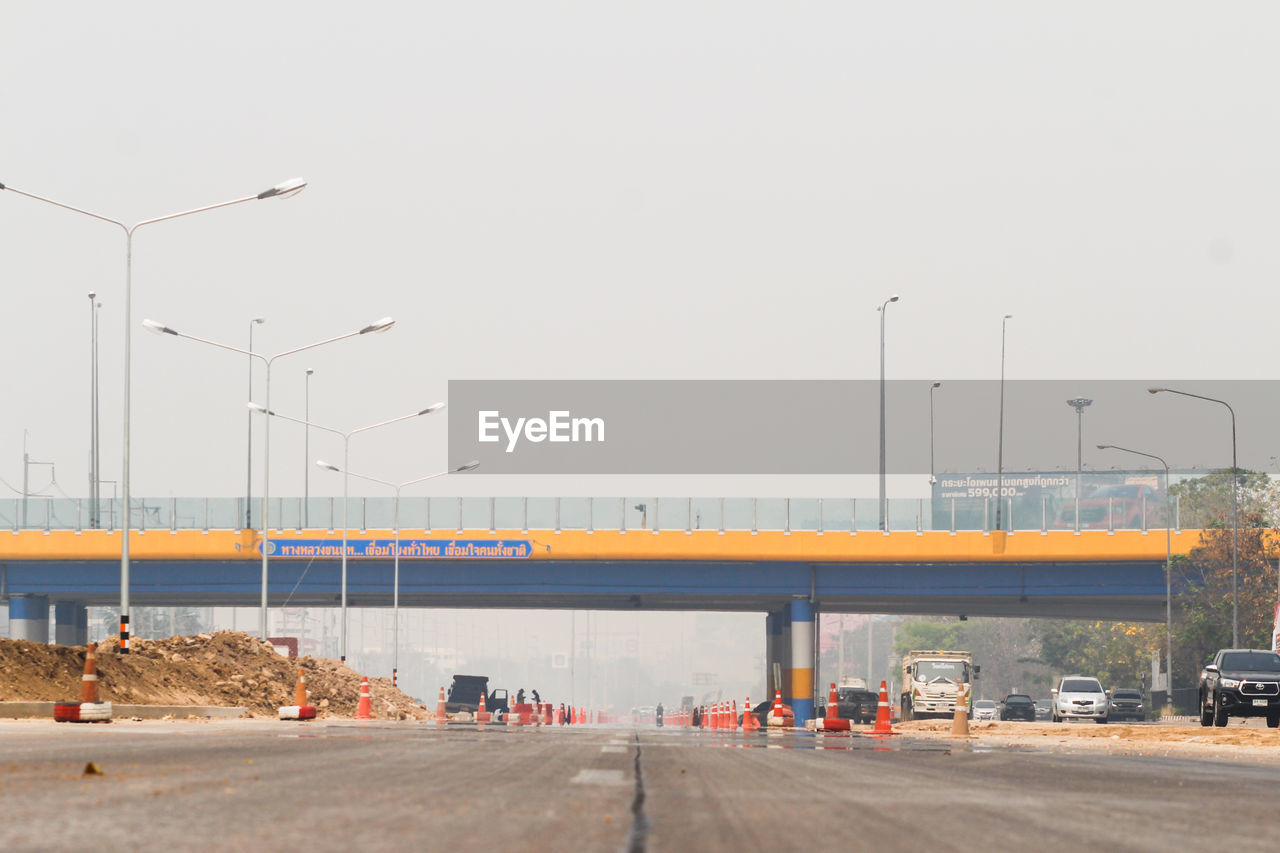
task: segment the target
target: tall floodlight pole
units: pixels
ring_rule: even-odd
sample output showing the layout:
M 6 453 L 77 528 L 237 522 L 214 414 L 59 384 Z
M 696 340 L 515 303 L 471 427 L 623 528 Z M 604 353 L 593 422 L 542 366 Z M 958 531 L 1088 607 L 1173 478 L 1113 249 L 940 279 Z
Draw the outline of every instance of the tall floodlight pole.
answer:
M 132 314 L 131 309 L 132 247 L 134 233 L 143 226 L 250 201 L 272 198 L 285 198 L 296 194 L 306 187 L 306 181 L 295 177 L 256 194 L 137 222 L 133 225 L 25 191 L 0 182 L 0 189 L 12 192 L 116 225 L 123 230 L 126 238 L 123 347 L 124 351 L 123 406 L 121 495 L 124 509 L 121 542 L 121 583 L 120 652 L 126 655 L 129 651 L 129 615 L 131 496 L 131 351 Z
M 931 384 L 929 396 L 930 408 L 930 476 L 929 481 L 930 485 L 936 484 L 937 480 L 936 475 L 934 452 L 934 392 L 943 385 L 941 382 L 936 381 Z
M 1221 404 L 1228 409 L 1231 418 L 1232 454 L 1231 486 L 1232 504 L 1232 647 L 1239 649 L 1238 618 L 1238 479 L 1236 421 L 1234 411 L 1230 404 L 1223 400 L 1165 387 L 1153 387 L 1148 389 L 1148 393 L 1153 394 L 1165 392 Z
M 304 527 L 309 529 L 309 479 L 310 465 L 308 461 L 310 457 L 309 442 L 310 425 L 304 428 L 304 486 L 303 523 Z M 314 369 L 308 367 L 305 372 L 304 407 L 305 420 L 310 421 L 309 408 L 309 389 L 311 377 L 314 373 Z
M 886 446 L 886 385 L 885 362 L 885 318 L 888 304 L 899 301 L 899 295 L 892 295 L 876 308 L 881 315 L 880 320 L 880 383 L 879 476 L 880 530 L 887 531 L 888 527 L 887 517 Z
M 100 475 L 98 385 L 98 311 L 102 304 L 96 300 L 97 293 L 92 291 L 88 293 L 91 309 L 91 354 L 90 377 L 90 447 L 89 460 L 90 478 L 89 518 L 90 528 L 100 528 L 99 487 Z
M 252 529 L 251 512 L 252 455 L 252 433 L 253 421 L 251 413 L 247 413 L 247 464 L 246 485 L 245 516 L 244 529 Z M 250 353 L 254 352 L 253 339 L 254 326 L 265 323 L 265 318 L 259 317 L 253 319 L 249 322 L 248 333 L 249 344 L 248 349 Z M 248 360 L 248 400 L 252 402 L 253 394 L 253 370 L 254 360 L 251 356 Z
M 1075 532 L 1080 533 L 1080 505 L 1082 485 L 1082 418 L 1084 409 L 1092 404 L 1093 400 L 1081 397 L 1076 397 L 1065 402 L 1075 410 L 1078 416 L 1078 442 L 1077 465 L 1077 477 L 1075 487 Z
M 392 681 L 394 687 L 398 686 L 399 618 L 400 536 L 400 503 L 401 491 L 406 487 L 451 474 L 473 470 L 479 466 L 479 460 L 473 460 L 456 468 L 397 484 L 391 482 L 345 470 L 322 460 L 317 460 L 315 464 L 321 468 L 389 487 L 394 490 L 394 531 L 393 608 L 393 658 Z
M 1163 458 L 1154 454 L 1113 445 L 1097 445 L 1098 450 L 1113 449 L 1153 459 L 1161 463 L 1165 470 L 1166 514 L 1166 671 L 1168 682 L 1167 705 L 1173 706 L 1173 669 L 1171 615 L 1171 528 L 1173 519 L 1172 498 L 1170 492 L 1170 467 Z
M 1003 530 L 1002 521 L 1003 493 L 1003 437 L 1004 415 L 1005 365 L 1007 322 L 1013 315 L 1005 314 L 1002 319 L 1001 354 L 999 397 L 998 454 L 995 530 Z
M 342 541 L 341 574 L 340 659 L 342 663 L 346 661 L 347 635 L 348 539 L 349 467 L 349 444 L 352 436 L 370 430 L 416 417 L 431 414 L 444 408 L 444 402 L 439 402 L 421 410 L 351 430 L 347 432 L 286 415 L 251 403 L 250 408 L 261 414 L 279 418 L 334 434 L 342 438 L 344 447 L 343 464 L 340 469 L 343 473 L 343 530 Z
M 362 328 L 300 347 L 285 351 L 269 357 L 232 346 L 180 332 L 155 321 L 144 319 L 144 326 L 155 333 L 173 335 L 262 360 L 265 368 L 265 386 L 266 410 L 269 410 L 272 364 L 277 359 L 345 339 L 375 332 L 384 332 L 394 325 L 394 320 L 386 317 Z M 267 640 L 268 582 L 270 546 L 269 539 L 269 528 L 270 422 L 264 428 L 263 491 L 261 501 L 261 542 L 262 560 L 260 614 L 260 635 L 263 640 Z

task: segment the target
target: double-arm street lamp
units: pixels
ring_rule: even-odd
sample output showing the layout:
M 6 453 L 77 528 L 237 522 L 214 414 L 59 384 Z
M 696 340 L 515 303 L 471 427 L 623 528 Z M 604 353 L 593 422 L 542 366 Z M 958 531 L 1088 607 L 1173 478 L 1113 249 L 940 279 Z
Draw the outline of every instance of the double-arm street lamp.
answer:
M 930 417 L 930 475 L 929 482 L 931 486 L 937 482 L 934 456 L 934 392 L 942 386 L 941 381 L 936 381 L 931 384 L 929 391 Z
M 1231 421 L 1232 446 L 1231 492 L 1232 500 L 1232 648 L 1239 648 L 1238 621 L 1238 483 L 1239 473 L 1237 462 L 1236 422 L 1234 412 L 1230 404 L 1223 400 L 1165 387 L 1150 387 L 1147 393 L 1154 394 L 1165 392 L 1221 404 L 1229 410 Z
M 258 413 L 279 418 L 334 434 L 342 438 L 344 449 L 342 469 L 344 475 L 343 480 L 343 494 L 341 578 L 340 657 L 341 662 L 346 662 L 347 634 L 348 527 L 348 509 L 349 475 L 347 470 L 349 462 L 349 443 L 352 436 L 370 430 L 416 417 L 431 414 L 444 408 L 446 403 L 439 402 L 421 410 L 344 432 L 335 428 L 325 426 L 279 413 L 268 408 L 250 404 L 250 408 Z
M 1173 706 L 1173 670 L 1171 616 L 1171 536 L 1170 529 L 1173 522 L 1172 499 L 1169 489 L 1170 485 L 1170 467 L 1163 458 L 1154 454 L 1113 445 L 1096 445 L 1099 450 L 1113 449 L 1153 459 L 1159 462 L 1165 470 L 1166 516 L 1166 652 L 1167 657 L 1166 670 L 1168 681 L 1167 705 Z
M 1012 318 L 1013 314 L 1004 314 L 1002 320 L 1001 355 L 999 397 L 998 454 L 996 500 L 996 519 L 995 530 L 1002 530 L 1003 484 L 1003 437 L 1004 415 L 1005 365 L 1007 320 Z
M 479 461 L 474 460 L 456 468 L 397 484 L 391 482 L 345 470 L 322 460 L 317 460 L 315 464 L 321 468 L 364 480 L 386 486 L 394 490 L 394 538 L 393 601 L 393 662 L 392 679 L 393 687 L 398 686 L 399 621 L 398 616 L 399 605 L 400 521 L 400 503 L 401 491 L 406 487 L 451 474 L 473 470 L 479 466 Z
M 282 182 L 260 193 L 141 221 L 130 225 L 124 222 L 1 183 L 0 190 L 11 192 L 116 225 L 123 230 L 126 238 L 126 252 L 124 306 L 123 437 L 123 457 L 121 479 L 121 492 L 124 509 L 124 520 L 121 541 L 121 587 L 120 650 L 123 655 L 129 653 L 129 615 L 131 496 L 130 442 L 131 436 L 131 341 L 132 321 L 131 305 L 132 245 L 134 233 L 143 226 L 246 202 L 271 198 L 285 198 L 300 192 L 307 184 L 301 177 Z
M 271 364 L 277 359 L 345 339 L 375 332 L 384 332 L 394 325 L 394 320 L 387 317 L 359 329 L 269 356 L 264 355 L 177 331 L 153 320 L 144 320 L 144 326 L 155 333 L 172 335 L 210 345 L 222 349 L 259 359 L 264 363 L 266 375 L 265 385 L 266 409 L 270 410 Z M 263 490 L 261 500 L 261 537 L 262 567 L 259 634 L 265 642 L 267 638 L 268 577 L 269 561 L 269 521 L 268 514 L 270 459 L 270 423 L 264 430 Z

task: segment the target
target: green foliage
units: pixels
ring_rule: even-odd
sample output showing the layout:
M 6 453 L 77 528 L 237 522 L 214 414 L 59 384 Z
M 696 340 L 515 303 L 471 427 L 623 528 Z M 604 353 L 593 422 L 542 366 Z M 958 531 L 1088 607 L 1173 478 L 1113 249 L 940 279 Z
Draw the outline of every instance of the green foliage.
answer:
M 1201 477 L 1177 483 L 1170 487 L 1170 494 L 1178 498 L 1180 527 L 1189 529 L 1230 528 L 1232 520 L 1231 470 L 1229 469 L 1211 473 Z M 1276 501 L 1275 486 L 1266 474 L 1237 468 L 1239 486 L 1237 494 L 1239 523 L 1241 528 L 1264 526 L 1272 522 Z
M 1149 672 L 1151 654 L 1163 647 L 1165 635 L 1161 625 L 1092 621 L 1037 620 L 1035 630 L 1040 643 L 1041 659 L 1058 675 L 1076 674 L 1097 677 L 1105 687 L 1122 686 L 1136 686 L 1143 683 L 1143 675 Z

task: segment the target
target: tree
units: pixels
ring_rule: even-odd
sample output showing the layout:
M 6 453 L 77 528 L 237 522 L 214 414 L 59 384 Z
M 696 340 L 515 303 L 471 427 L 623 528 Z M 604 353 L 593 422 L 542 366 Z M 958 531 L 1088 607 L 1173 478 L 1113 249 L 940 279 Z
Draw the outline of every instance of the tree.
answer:
M 1136 686 L 1145 682 L 1143 677 L 1149 670 L 1152 653 L 1163 649 L 1165 640 L 1164 628 L 1160 624 L 1092 621 L 1036 620 L 1036 632 L 1040 645 L 1041 660 L 1059 675 L 1077 674 L 1097 677 L 1105 687 Z

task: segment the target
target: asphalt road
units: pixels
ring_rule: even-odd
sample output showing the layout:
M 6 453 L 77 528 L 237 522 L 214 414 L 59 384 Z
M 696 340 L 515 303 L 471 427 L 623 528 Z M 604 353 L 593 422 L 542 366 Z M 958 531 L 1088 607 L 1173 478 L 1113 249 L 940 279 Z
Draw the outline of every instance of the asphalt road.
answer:
M 796 733 L 747 736 L 649 728 L 485 729 L 394 723 L 235 721 L 206 723 L 117 721 L 107 725 L 57 725 L 43 721 L 0 721 L 0 850 L 361 850 L 614 851 L 964 850 L 1175 851 L 1201 845 L 1240 851 L 1273 851 L 1280 832 L 1280 812 L 1272 804 L 1280 784 L 1280 744 L 1276 761 L 1208 761 L 983 746 L 980 738 L 970 742 Z M 103 775 L 82 774 L 91 760 Z

